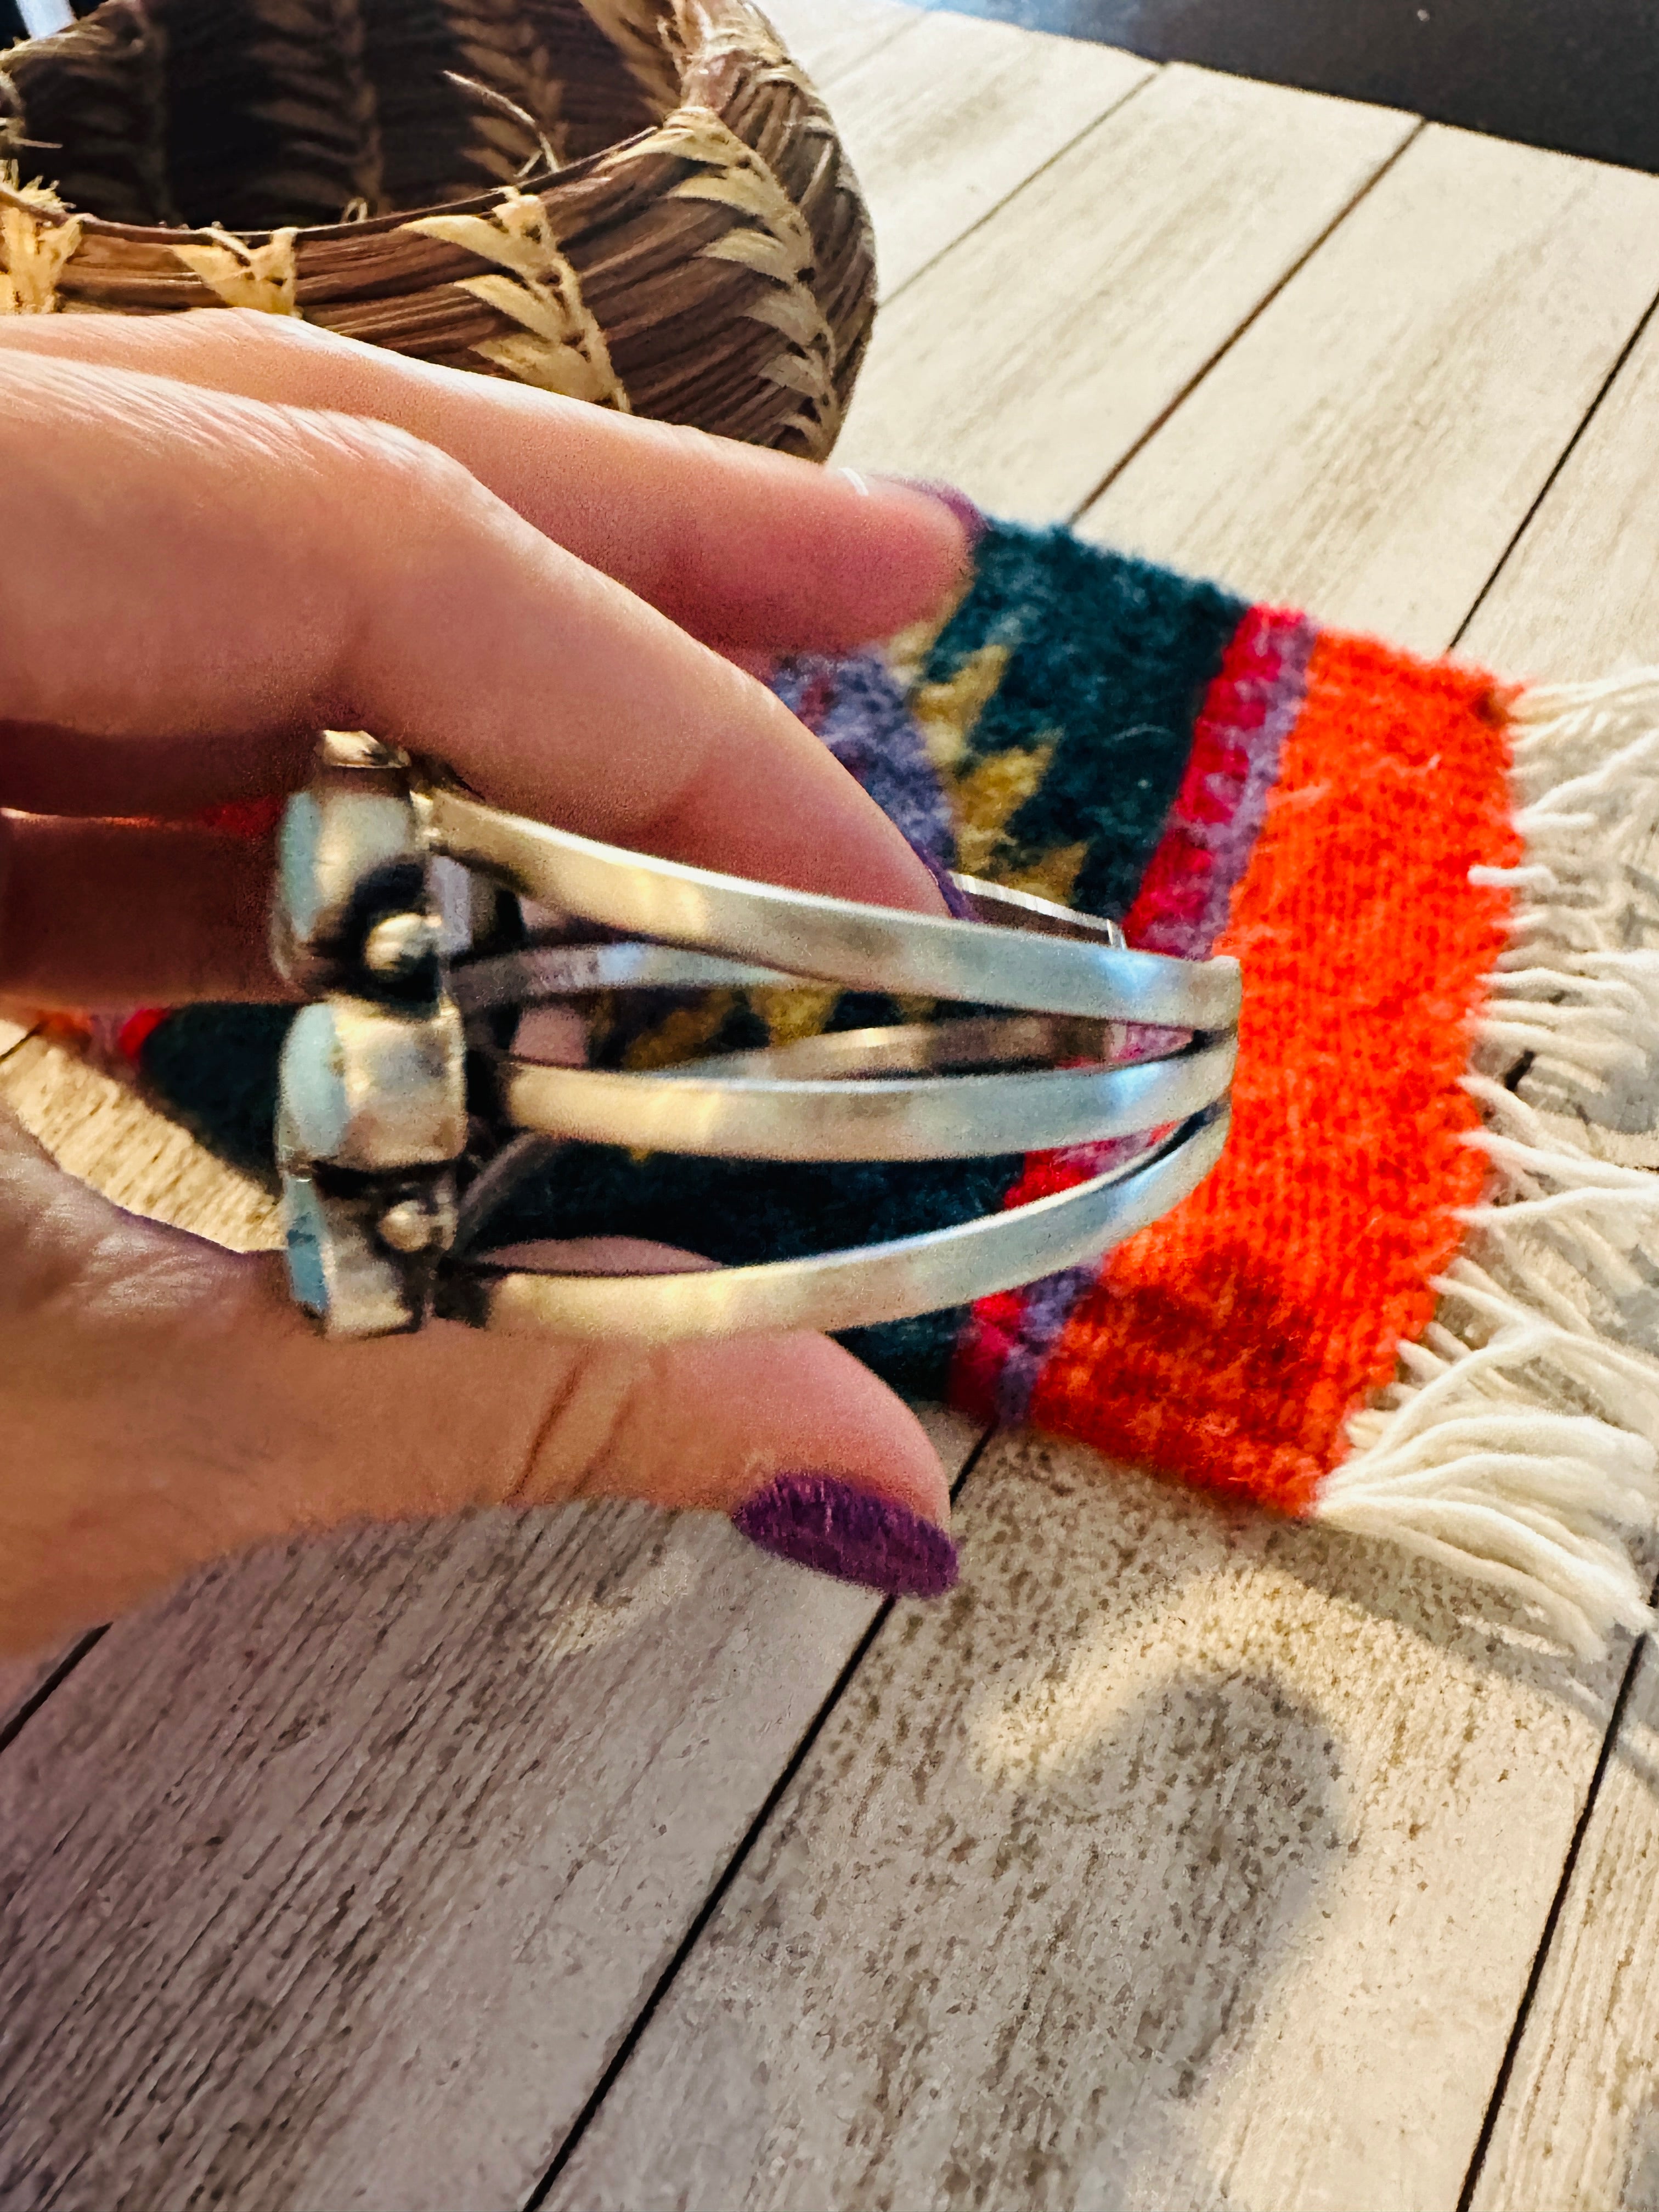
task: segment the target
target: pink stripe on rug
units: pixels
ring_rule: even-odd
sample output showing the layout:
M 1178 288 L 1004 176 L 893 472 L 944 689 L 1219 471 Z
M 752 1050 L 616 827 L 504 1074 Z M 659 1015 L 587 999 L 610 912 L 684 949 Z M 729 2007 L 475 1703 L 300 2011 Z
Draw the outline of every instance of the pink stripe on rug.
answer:
M 1316 628 L 1304 617 L 1254 607 L 1242 619 L 1206 694 L 1185 772 L 1165 829 L 1123 927 L 1130 945 L 1185 958 L 1207 957 L 1225 926 L 1233 894 L 1246 871 L 1279 770 L 1281 750 L 1302 708 Z M 1097 1278 L 1098 1266 L 1076 1268 L 977 1303 L 957 1342 L 951 1397 L 963 1409 L 1010 1426 L 1024 1423 L 1044 1362 L 1079 1298 Z M 1032 1156 L 1005 1205 L 1017 1206 L 1085 1181 L 1146 1140 L 1136 1138 Z M 1127 1054 L 1168 1048 L 1164 1032 L 1126 1038 Z

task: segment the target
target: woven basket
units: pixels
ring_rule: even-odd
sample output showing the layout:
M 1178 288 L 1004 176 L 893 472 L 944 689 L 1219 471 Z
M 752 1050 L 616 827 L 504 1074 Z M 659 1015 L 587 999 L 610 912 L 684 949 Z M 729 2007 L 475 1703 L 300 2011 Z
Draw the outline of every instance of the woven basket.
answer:
M 0 191 L 0 312 L 102 311 L 148 313 L 220 304 L 266 308 L 435 362 L 513 377 L 560 393 L 821 459 L 832 446 L 871 328 L 875 280 L 868 219 L 820 99 L 748 0 L 109 0 L 67 29 L 0 56 L 0 154 L 12 164 Z M 15 188 L 39 173 L 52 190 Z

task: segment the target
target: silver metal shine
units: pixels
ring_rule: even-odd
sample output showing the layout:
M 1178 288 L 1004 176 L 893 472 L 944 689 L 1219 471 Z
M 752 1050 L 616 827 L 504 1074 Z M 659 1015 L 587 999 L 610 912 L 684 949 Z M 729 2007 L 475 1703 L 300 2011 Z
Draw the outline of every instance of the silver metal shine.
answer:
M 453 1005 L 415 1016 L 338 994 L 301 1007 L 287 1033 L 280 1068 L 283 1128 L 288 1147 L 305 1161 L 361 1173 L 396 1171 L 415 1165 L 439 1165 L 459 1156 L 466 1134 L 461 1023 Z
M 540 946 L 468 961 L 452 969 L 449 978 L 450 994 L 464 1017 L 507 1006 L 525 1006 L 592 991 L 641 988 L 689 989 L 792 986 L 799 981 L 778 970 L 669 946 L 625 941 L 613 944 Z
M 337 986 L 340 938 L 351 929 L 354 908 L 377 876 L 387 876 L 406 890 L 425 876 L 428 858 L 422 822 L 401 773 L 377 763 L 353 765 L 331 760 L 319 767 L 308 788 L 293 795 L 285 808 L 278 841 L 276 894 L 270 918 L 273 963 L 287 981 L 312 997 Z
M 396 978 L 406 975 L 437 954 L 442 926 L 434 914 L 410 911 L 390 915 L 374 925 L 366 936 L 362 953 L 363 966 L 372 974 L 380 978 Z
M 800 1329 L 832 1332 L 896 1320 L 969 1302 L 1088 1261 L 1158 1218 L 1196 1188 L 1220 1158 L 1231 1118 L 1224 1107 L 1194 1118 L 1158 1150 L 1062 1194 L 939 1231 L 808 1258 L 735 1268 L 659 1274 L 555 1274 L 479 1270 L 467 1292 L 467 1316 L 489 1329 L 585 1339 L 627 1338 L 659 1344 L 708 1336 Z
M 519 894 L 559 913 L 636 936 L 760 963 L 788 975 L 855 988 L 1196 1031 L 1216 1031 L 1237 1025 L 1240 1002 L 1239 969 L 1231 958 L 1191 963 L 1120 948 L 1103 937 L 1058 935 L 988 923 L 970 924 L 767 885 L 617 848 L 495 810 L 447 782 L 428 781 L 416 789 L 436 851 L 497 876 Z
M 710 1157 L 797 1161 L 885 1161 L 974 1158 L 1052 1148 L 1125 1136 L 1180 1121 L 1227 1096 L 1237 1059 L 1231 1038 L 1162 1060 L 1105 1067 L 1050 1069 L 1012 1074 L 774 1079 L 682 1070 L 631 1074 L 506 1062 L 501 1095 L 507 1118 L 520 1127 L 573 1139 Z

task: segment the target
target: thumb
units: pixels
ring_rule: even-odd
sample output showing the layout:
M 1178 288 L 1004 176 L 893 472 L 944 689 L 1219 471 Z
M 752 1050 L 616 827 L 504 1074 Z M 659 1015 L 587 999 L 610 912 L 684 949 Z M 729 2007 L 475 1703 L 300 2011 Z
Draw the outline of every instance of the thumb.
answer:
M 295 1533 L 605 1494 L 726 1512 L 765 1549 L 896 1593 L 941 1591 L 955 1578 L 947 1486 L 933 1449 L 915 1417 L 848 1352 L 808 1334 L 665 1346 L 484 1335 L 441 1322 L 413 1336 L 346 1344 L 320 1340 L 287 1298 L 280 1263 L 269 1255 L 242 1255 L 127 1213 L 66 1176 L 0 1111 L 0 1429 L 15 1474 L 0 1501 L 0 1646 L 21 1650 L 132 1606 L 211 1559 Z

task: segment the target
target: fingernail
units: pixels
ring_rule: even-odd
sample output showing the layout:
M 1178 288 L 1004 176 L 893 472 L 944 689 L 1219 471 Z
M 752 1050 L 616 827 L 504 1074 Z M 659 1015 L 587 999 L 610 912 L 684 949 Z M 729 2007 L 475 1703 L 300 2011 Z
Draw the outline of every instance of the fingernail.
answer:
M 977 921 L 978 915 L 968 896 L 955 883 L 948 868 L 919 847 L 913 840 L 907 840 L 913 850 L 933 878 L 947 913 L 956 920 Z
M 970 551 L 976 549 L 989 528 L 988 519 L 976 504 L 961 489 L 943 482 L 895 477 L 884 480 L 923 495 L 945 507 L 963 528 Z
M 954 1587 L 958 1577 L 957 1548 L 944 1530 L 900 1504 L 856 1488 L 833 1476 L 805 1472 L 784 1474 L 734 1511 L 731 1517 L 740 1533 L 764 1551 L 837 1579 L 878 1589 L 890 1596 L 938 1597 Z

